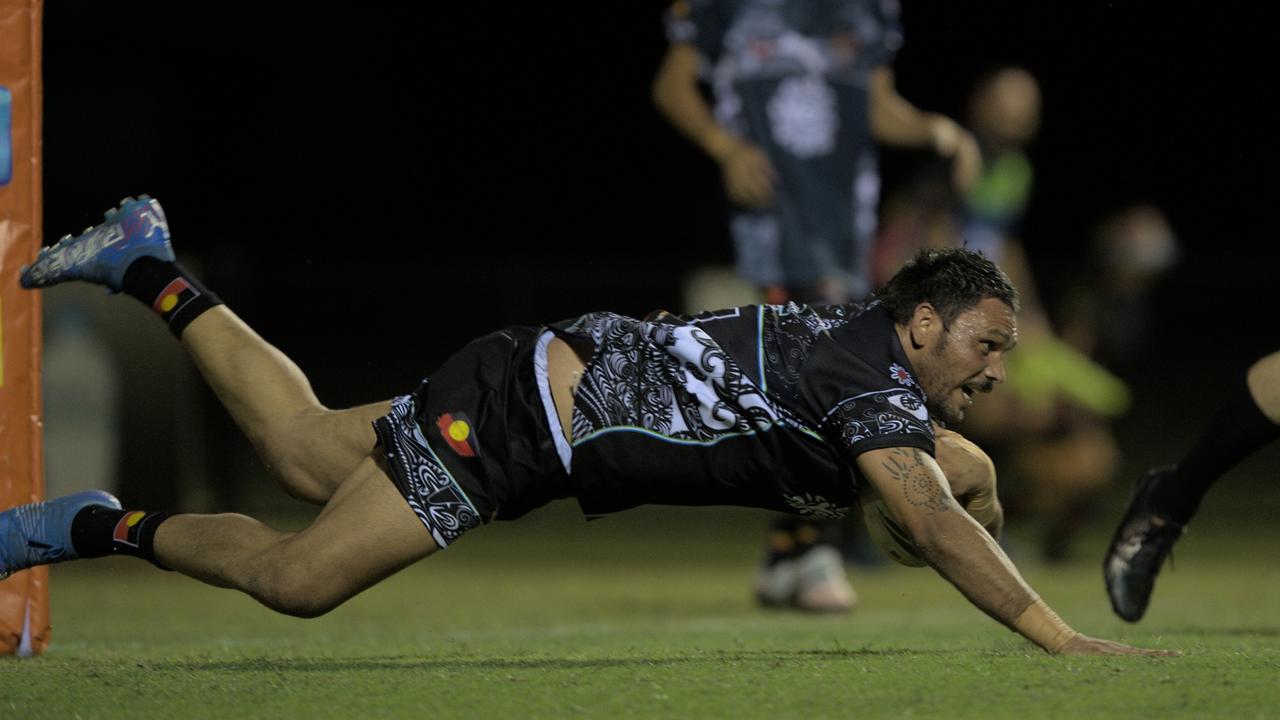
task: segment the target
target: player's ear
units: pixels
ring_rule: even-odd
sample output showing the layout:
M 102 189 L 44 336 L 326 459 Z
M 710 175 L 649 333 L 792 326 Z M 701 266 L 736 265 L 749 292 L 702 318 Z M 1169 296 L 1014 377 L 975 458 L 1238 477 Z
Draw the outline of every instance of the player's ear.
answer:
M 938 335 L 944 329 L 940 315 L 931 303 L 923 302 L 916 306 L 909 324 L 909 330 L 913 346 L 918 349 L 930 344 Z

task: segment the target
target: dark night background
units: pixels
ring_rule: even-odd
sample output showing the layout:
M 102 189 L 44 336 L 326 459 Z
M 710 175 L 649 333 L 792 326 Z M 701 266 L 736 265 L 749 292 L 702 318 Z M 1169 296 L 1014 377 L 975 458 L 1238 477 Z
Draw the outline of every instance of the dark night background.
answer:
M 150 193 L 164 202 L 178 251 L 238 313 L 307 369 L 323 401 L 340 406 L 405 392 L 463 341 L 506 324 L 539 322 L 601 308 L 633 313 L 680 305 L 680 269 L 731 260 L 716 169 L 660 119 L 648 100 L 649 82 L 665 47 L 659 3 L 506 4 L 466 3 L 364 5 L 123 3 L 59 0 L 45 5 L 45 222 L 47 242 L 99 220 L 103 211 L 126 194 Z M 1183 245 L 1182 262 L 1158 289 L 1159 331 L 1134 386 L 1138 404 L 1122 432 L 1138 463 L 1169 459 L 1214 404 L 1214 392 L 1277 342 L 1275 282 L 1273 27 L 1259 4 L 902 1 L 906 42 L 895 63 L 899 91 L 918 106 L 959 117 L 978 73 L 1007 63 L 1026 67 L 1042 81 L 1046 118 L 1031 154 L 1038 178 L 1023 238 L 1049 296 L 1067 271 L 1078 268 L 1091 229 L 1105 212 L 1136 202 L 1153 202 L 1167 214 Z M 126 494 L 168 466 L 135 440 L 125 455 Z M 886 191 L 919 159 L 899 151 L 885 157 Z M 206 454 L 221 459 L 248 454 L 234 439 L 212 440 Z M 213 438 L 235 434 L 205 398 Z

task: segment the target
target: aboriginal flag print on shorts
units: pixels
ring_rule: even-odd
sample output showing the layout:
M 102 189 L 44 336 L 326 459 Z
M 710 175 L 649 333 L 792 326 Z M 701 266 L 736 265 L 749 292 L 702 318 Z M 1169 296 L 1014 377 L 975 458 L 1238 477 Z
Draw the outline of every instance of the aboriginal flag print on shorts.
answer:
M 474 425 L 465 413 L 455 411 L 442 414 L 437 419 L 436 424 L 442 438 L 449 448 L 462 457 L 471 458 L 479 457 L 475 439 Z

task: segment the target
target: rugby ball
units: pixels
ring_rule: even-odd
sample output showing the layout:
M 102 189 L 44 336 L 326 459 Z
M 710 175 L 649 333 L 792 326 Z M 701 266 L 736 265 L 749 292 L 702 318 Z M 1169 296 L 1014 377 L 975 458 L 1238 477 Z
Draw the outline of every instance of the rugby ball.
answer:
M 927 564 L 905 530 L 893 519 L 886 504 L 869 482 L 866 487 L 860 489 L 860 503 L 868 535 L 879 548 L 895 562 L 909 567 L 921 567 Z

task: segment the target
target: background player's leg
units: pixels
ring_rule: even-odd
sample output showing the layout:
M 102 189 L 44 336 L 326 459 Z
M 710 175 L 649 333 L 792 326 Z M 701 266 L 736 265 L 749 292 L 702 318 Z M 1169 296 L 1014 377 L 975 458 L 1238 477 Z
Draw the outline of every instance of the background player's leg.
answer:
M 1247 373 L 1247 384 L 1251 395 L 1258 407 L 1272 423 L 1280 425 L 1280 351 L 1264 357 L 1253 365 Z
M 349 598 L 438 549 L 431 536 L 392 483 L 378 459 L 369 456 L 338 489 L 312 525 L 299 533 L 282 533 L 244 515 L 174 515 L 157 528 L 154 544 L 156 560 L 165 565 L 209 584 L 241 590 L 274 610 L 295 616 L 312 617 L 323 614 Z
M 841 531 L 838 521 L 816 521 L 810 518 L 781 514 L 773 519 L 767 537 L 766 556 L 753 582 L 757 601 L 767 607 L 786 607 L 813 612 L 848 612 L 856 606 L 857 596 L 845 573 L 844 562 L 838 547 Z
M 1216 415 L 1210 420 L 1187 453 L 1175 467 L 1153 470 L 1140 480 L 1113 537 L 1104 560 L 1104 573 L 1107 589 L 1115 612 L 1125 620 L 1137 621 L 1145 614 L 1156 579 L 1165 558 L 1197 511 L 1208 489 L 1233 466 L 1280 437 L 1280 353 L 1273 353 L 1256 362 L 1248 371 L 1243 382 L 1228 390 Z
M 389 412 L 389 401 L 338 411 L 331 410 L 321 405 L 304 373 L 283 353 L 268 343 L 224 305 L 201 314 L 184 329 L 181 339 L 200 371 L 243 432 L 255 446 L 267 467 L 277 474 L 286 490 L 295 496 L 314 502 L 325 502 L 375 446 L 376 438 L 370 423 Z
M 1239 383 L 1226 394 L 1223 404 L 1176 467 L 1156 475 L 1146 483 L 1146 509 L 1178 525 L 1185 525 L 1195 515 L 1204 496 L 1212 485 L 1233 466 L 1280 436 L 1280 353 L 1274 353 L 1256 362 L 1247 372 L 1244 383 Z

